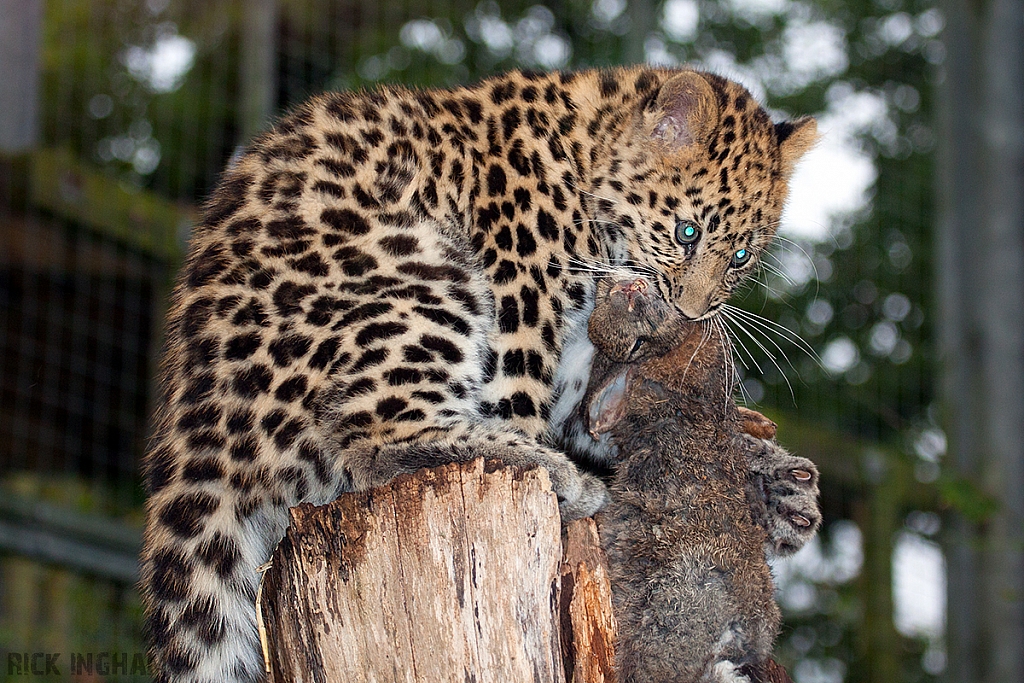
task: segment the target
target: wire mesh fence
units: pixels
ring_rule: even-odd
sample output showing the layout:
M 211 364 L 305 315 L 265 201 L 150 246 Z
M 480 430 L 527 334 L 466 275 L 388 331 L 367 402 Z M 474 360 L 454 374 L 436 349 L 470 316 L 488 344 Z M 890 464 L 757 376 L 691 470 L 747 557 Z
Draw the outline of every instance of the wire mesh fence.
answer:
M 807 218 L 792 212 L 777 251 L 739 304 L 772 322 L 734 316 L 746 399 L 778 419 L 782 440 L 822 465 L 826 524 L 821 541 L 799 561 L 777 568 L 787 620 L 779 651 L 799 681 L 930 680 L 944 668 L 941 617 L 924 615 L 893 589 L 894 558 L 914 544 L 916 561 L 938 566 L 934 485 L 944 444 L 933 410 L 930 277 L 932 180 L 931 82 L 942 59 L 942 17 L 928 0 L 876 0 L 835 7 L 821 1 L 567 0 L 547 3 L 455 0 L 149 0 L 0 2 L 0 22 L 7 34 L 2 93 L 17 105 L 0 113 L 0 496 L 0 648 L 6 653 L 61 652 L 62 678 L 69 676 L 71 654 L 127 653 L 125 666 L 101 675 L 133 679 L 131 661 L 143 648 L 134 578 L 144 498 L 138 476 L 152 402 L 164 306 L 192 224 L 224 164 L 276 115 L 316 92 L 394 82 L 417 86 L 448 86 L 512 68 L 560 69 L 646 61 L 665 64 L 697 62 L 742 81 L 778 115 L 816 113 L 828 135 L 818 167 L 795 182 L 794 193 L 841 197 Z

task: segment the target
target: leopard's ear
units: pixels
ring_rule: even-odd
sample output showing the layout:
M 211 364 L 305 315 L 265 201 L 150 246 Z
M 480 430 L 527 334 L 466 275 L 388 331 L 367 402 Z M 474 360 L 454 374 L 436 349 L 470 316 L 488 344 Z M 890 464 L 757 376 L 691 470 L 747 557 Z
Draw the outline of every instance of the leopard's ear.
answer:
M 717 125 L 719 115 L 717 97 L 709 82 L 698 73 L 691 71 L 684 71 L 666 81 L 662 86 L 656 101 L 655 120 L 652 131 L 652 136 L 678 148 L 707 142 Z
M 788 177 L 804 154 L 814 146 L 819 138 L 815 119 L 808 117 L 801 117 L 795 120 L 775 124 L 775 134 L 779 146 L 781 162 L 784 175 Z

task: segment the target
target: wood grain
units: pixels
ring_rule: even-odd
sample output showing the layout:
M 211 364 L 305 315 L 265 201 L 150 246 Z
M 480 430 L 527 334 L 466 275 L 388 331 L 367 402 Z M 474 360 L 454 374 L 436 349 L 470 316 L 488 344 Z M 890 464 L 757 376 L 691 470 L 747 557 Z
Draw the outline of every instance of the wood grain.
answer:
M 342 681 L 433 683 L 448 681 L 561 683 L 564 679 L 558 635 L 558 594 L 561 547 L 557 502 L 544 469 L 499 468 L 480 459 L 399 477 L 389 485 L 363 493 L 348 494 L 321 508 L 303 504 L 292 511 L 292 522 L 265 575 L 259 607 L 266 632 L 266 655 L 271 682 Z

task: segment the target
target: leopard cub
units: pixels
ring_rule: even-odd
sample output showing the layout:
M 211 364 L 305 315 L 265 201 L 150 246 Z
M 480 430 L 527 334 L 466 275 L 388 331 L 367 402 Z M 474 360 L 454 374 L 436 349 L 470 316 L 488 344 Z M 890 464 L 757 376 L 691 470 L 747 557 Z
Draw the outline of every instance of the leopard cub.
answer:
M 483 455 L 513 464 L 539 464 L 549 470 L 564 519 L 591 515 L 608 499 L 600 480 L 577 467 L 566 452 L 596 460 L 612 455 L 587 436 L 575 416 L 587 384 L 593 351 L 585 329 L 600 276 L 644 274 L 681 315 L 694 320 L 713 316 L 755 266 L 774 235 L 795 163 L 817 138 L 813 119 L 775 123 L 743 87 L 713 74 L 691 70 L 634 67 L 573 73 L 508 73 L 463 88 L 420 90 L 387 85 L 370 91 L 321 94 L 304 103 L 255 140 L 225 173 L 191 238 L 188 256 L 174 291 L 167 326 L 159 405 L 145 467 L 149 499 L 140 574 L 156 681 L 252 683 L 263 677 L 254 604 L 260 566 L 284 533 L 290 505 L 328 502 L 343 492 L 377 486 L 404 472 Z

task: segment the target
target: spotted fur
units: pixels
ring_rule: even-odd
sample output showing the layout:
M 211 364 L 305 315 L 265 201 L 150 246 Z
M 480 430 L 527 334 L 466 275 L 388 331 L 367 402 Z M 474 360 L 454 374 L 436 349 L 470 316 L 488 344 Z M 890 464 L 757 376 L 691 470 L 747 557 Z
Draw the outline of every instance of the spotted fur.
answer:
M 253 611 L 257 572 L 284 531 L 289 505 L 328 502 L 341 492 L 373 486 L 420 467 L 482 455 L 548 467 L 565 517 L 592 514 L 606 498 L 602 485 L 566 459 L 566 420 L 585 389 L 592 349 L 584 334 L 597 276 L 611 270 L 648 273 L 685 316 L 711 316 L 772 238 L 794 162 L 814 139 L 813 121 L 775 124 L 741 86 L 698 72 L 631 68 L 563 74 L 514 73 L 453 90 L 417 91 L 391 87 L 360 93 L 331 93 L 309 100 L 258 140 L 228 172 L 203 213 L 172 300 L 155 437 L 145 463 L 150 498 L 141 573 L 157 681 L 256 681 L 262 678 Z M 702 240 L 684 247 L 673 236 L 681 220 L 700 226 Z M 729 265 L 739 247 L 755 254 L 742 268 Z

